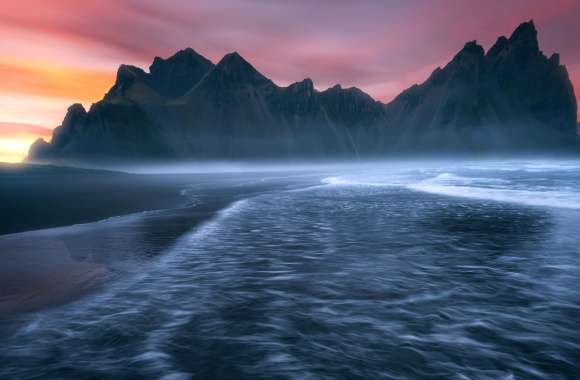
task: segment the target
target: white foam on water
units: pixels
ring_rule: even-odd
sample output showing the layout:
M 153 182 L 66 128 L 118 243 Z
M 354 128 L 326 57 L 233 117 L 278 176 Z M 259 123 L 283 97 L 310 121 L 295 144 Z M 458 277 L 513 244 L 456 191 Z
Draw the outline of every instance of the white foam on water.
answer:
M 190 323 L 195 313 L 191 306 L 179 305 L 174 308 L 169 308 L 164 311 L 167 317 L 167 321 L 156 328 L 148 332 L 144 346 L 144 351 L 133 359 L 141 362 L 154 371 L 161 371 L 169 374 L 162 377 L 164 379 L 186 379 L 191 378 L 191 374 L 178 372 L 173 366 L 171 355 L 165 352 L 167 342 L 178 333 L 180 327 Z M 191 245 L 199 242 L 218 230 L 223 221 L 232 215 L 238 212 L 248 203 L 248 199 L 242 199 L 219 211 L 214 218 L 198 227 L 190 234 L 180 238 L 171 250 L 164 256 L 158 265 L 172 266 L 176 268 L 181 267 L 180 263 L 184 258 L 184 248 L 191 247 Z M 170 271 L 176 273 L 175 268 Z
M 479 170 L 505 171 L 509 172 L 514 171 L 520 171 L 533 173 L 540 172 L 555 172 L 580 170 L 580 164 L 578 160 L 566 161 L 546 160 L 540 161 L 536 160 L 528 161 L 515 161 L 510 160 L 506 161 L 492 161 L 470 162 L 460 165 L 464 168 Z
M 81 337 L 87 332 L 86 327 L 101 324 L 107 325 L 107 321 L 118 320 L 122 322 L 130 321 L 132 316 L 146 313 L 152 301 L 163 305 L 164 297 L 171 297 L 171 289 L 167 287 L 169 281 L 158 274 L 167 273 L 174 275 L 181 269 L 183 261 L 187 259 L 186 247 L 201 243 L 219 229 L 225 219 L 242 210 L 247 203 L 248 199 L 242 199 L 217 212 L 213 218 L 197 227 L 192 232 L 181 237 L 149 269 L 110 285 L 103 292 L 77 302 L 72 306 L 40 312 L 18 330 L 17 335 L 23 337 L 36 334 L 41 336 L 53 331 L 61 332 L 58 337 L 52 337 L 53 341 L 60 340 L 66 345 L 71 337 Z M 173 307 L 163 307 L 164 321 L 154 328 L 147 332 L 143 346 L 131 360 L 146 369 L 148 373 L 167 379 L 191 379 L 191 374 L 179 371 L 174 367 L 173 358 L 166 350 L 166 342 L 177 334 L 180 327 L 190 322 L 193 317 L 195 303 L 187 305 L 177 304 Z M 124 298 L 118 295 L 130 292 L 135 295 L 139 291 L 138 297 Z M 44 354 L 42 345 L 38 345 L 38 355 Z M 77 321 L 73 329 L 69 327 L 69 321 Z M 156 297 L 151 300 L 150 295 Z
M 523 165 L 523 171 L 534 172 L 543 172 L 564 171 L 571 171 L 580 169 L 580 166 L 575 164 L 565 163 L 531 163 Z
M 403 174 L 393 174 L 389 175 L 368 175 L 332 176 L 324 178 L 320 181 L 325 185 L 336 186 L 351 186 L 374 187 L 395 187 L 407 184 L 410 182 L 411 176 Z
M 331 176 L 333 177 L 327 177 L 321 180 L 322 183 L 332 185 L 339 185 L 350 184 L 350 182 L 346 180 L 341 177 L 335 176 Z
M 486 200 L 521 204 L 531 206 L 573 209 L 580 209 L 580 192 L 573 187 L 567 186 L 557 188 L 543 187 L 527 187 L 506 179 L 481 176 L 472 177 L 459 175 L 454 173 L 431 171 L 431 177 L 425 178 L 428 173 L 394 173 L 390 175 L 363 175 L 331 176 L 324 178 L 321 182 L 326 186 L 401 187 L 423 192 L 448 196 L 465 198 Z M 541 166 L 544 171 L 550 166 Z
M 195 229 L 192 234 L 186 236 L 184 240 L 187 240 L 189 243 L 194 240 L 198 240 L 203 238 L 214 231 L 221 223 L 224 219 L 241 210 L 246 203 L 247 205 L 248 199 L 243 199 L 237 201 L 233 203 L 229 206 L 219 211 L 214 218 Z
M 580 209 L 580 193 L 571 191 L 553 190 L 531 190 L 511 189 L 501 180 L 491 178 L 487 179 L 481 178 L 469 178 L 457 176 L 449 173 L 444 173 L 434 177 L 406 186 L 410 189 L 423 192 L 456 197 L 522 204 L 531 206 L 550 207 L 572 209 Z

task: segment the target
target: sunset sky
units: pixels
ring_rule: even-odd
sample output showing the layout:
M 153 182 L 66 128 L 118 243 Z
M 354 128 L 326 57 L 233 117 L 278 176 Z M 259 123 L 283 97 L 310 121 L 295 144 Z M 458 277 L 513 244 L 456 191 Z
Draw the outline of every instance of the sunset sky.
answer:
M 71 103 L 80 102 L 87 106 L 99 100 L 113 83 L 118 64 L 127 63 L 147 68 L 156 55 L 164 57 L 189 46 L 216 63 L 225 53 L 236 50 L 267 76 L 282 86 L 309 76 L 320 90 L 339 83 L 345 86 L 356 85 L 380 100 L 387 101 L 412 84 L 425 80 L 435 67 L 443 65 L 469 40 L 478 40 L 487 50 L 499 35 L 508 35 L 520 22 L 533 19 L 539 31 L 540 44 L 546 55 L 558 51 L 570 74 L 576 89 L 580 88 L 580 0 L 490 0 L 486 1 L 434 0 L 399 1 L 297 0 L 290 1 L 244 0 L 220 1 L 216 0 L 20 0 L 4 1 L 0 10 L 0 161 L 17 161 L 23 158 L 31 142 L 38 137 L 49 138 L 52 129 L 62 121 L 66 109 Z

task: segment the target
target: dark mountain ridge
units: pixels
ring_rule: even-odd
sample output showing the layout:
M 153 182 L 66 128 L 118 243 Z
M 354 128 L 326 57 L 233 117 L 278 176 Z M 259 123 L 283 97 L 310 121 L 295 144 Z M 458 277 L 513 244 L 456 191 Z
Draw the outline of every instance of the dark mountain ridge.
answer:
M 50 144 L 39 139 L 31 147 L 28 159 L 34 161 L 60 161 L 97 162 L 121 160 L 242 159 L 310 157 L 345 157 L 378 156 L 398 152 L 463 152 L 533 150 L 559 151 L 573 147 L 576 142 L 576 98 L 565 67 L 561 65 L 557 54 L 547 57 L 540 51 L 534 24 L 530 21 L 520 25 L 509 38 L 500 37 L 487 53 L 474 41 L 469 43 L 443 68 L 437 68 L 424 83 L 410 87 L 385 106 L 357 88 L 343 88 L 338 85 L 322 91 L 316 90 L 310 78 L 281 88 L 259 72 L 237 52 L 227 54 L 215 65 L 191 49 L 185 49 L 166 59 L 156 57 L 148 72 L 136 67 L 123 65 L 119 68 L 115 84 L 102 100 L 92 105 L 88 113 L 79 103 L 70 107 L 61 126 L 56 128 Z
M 474 41 L 467 43 L 445 68 L 435 70 L 425 83 L 416 85 L 405 91 L 386 106 L 387 117 L 390 123 L 398 126 L 402 134 L 398 142 L 404 145 L 412 142 L 426 148 L 436 146 L 439 150 L 445 147 L 473 149 L 483 148 L 482 139 L 495 148 L 544 148 L 555 149 L 569 144 L 576 139 L 575 125 L 577 107 L 574 92 L 565 67 L 560 64 L 558 53 L 548 58 L 540 51 L 534 24 L 530 21 L 519 26 L 509 38 L 500 37 L 487 53 Z

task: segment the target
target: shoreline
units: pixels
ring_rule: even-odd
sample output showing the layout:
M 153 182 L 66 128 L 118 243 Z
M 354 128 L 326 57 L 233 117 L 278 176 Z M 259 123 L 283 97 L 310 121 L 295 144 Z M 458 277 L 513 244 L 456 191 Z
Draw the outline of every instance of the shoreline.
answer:
M 118 172 L 65 168 L 37 165 L 0 165 L 0 209 L 4 215 L 11 215 L 0 222 L 0 236 L 22 232 L 93 222 L 116 216 L 121 216 L 138 212 L 179 207 L 185 205 L 187 200 L 179 191 L 191 181 L 178 176 L 162 175 L 140 175 Z
M 163 215 L 179 214 L 179 210 L 188 207 L 187 198 L 182 190 L 194 180 L 191 176 L 151 175 L 138 175 L 119 172 L 58 167 L 45 165 L 2 165 L 0 167 L 0 209 L 4 215 L 10 215 L 0 222 L 0 319 L 66 304 L 97 290 L 127 271 L 133 261 L 145 261 L 144 257 L 129 254 L 127 248 L 115 249 L 126 242 L 144 241 L 158 230 L 166 239 L 166 244 L 148 244 L 147 255 L 152 257 L 168 246 L 171 239 L 183 233 L 183 229 L 163 228 Z M 204 219 L 200 218 L 183 226 L 192 228 Z
M 84 219 L 89 221 L 65 225 L 71 219 L 61 218 L 56 226 L 0 235 L 0 321 L 5 322 L 18 315 L 64 305 L 82 298 L 125 275 L 145 270 L 148 263 L 171 247 L 179 237 L 198 228 L 233 203 L 290 183 L 297 183 L 295 179 L 264 182 L 255 176 L 241 178 L 233 176 L 224 178 L 214 175 L 185 175 L 167 176 L 151 175 L 146 183 L 154 189 L 140 187 L 143 183 L 143 177 L 121 174 L 113 181 L 108 181 L 110 175 L 93 177 L 88 183 L 98 185 L 99 196 L 104 202 L 119 199 L 116 185 L 122 181 L 138 179 L 131 187 L 142 194 L 132 194 L 142 207 L 138 211 L 123 215 L 117 215 L 110 213 L 114 208 L 107 209 L 108 216 L 97 219 L 95 214 L 83 214 Z M 57 200 L 82 196 L 87 187 L 81 187 L 58 194 Z M 47 195 L 28 183 L 28 193 L 47 199 Z M 54 207 L 46 206 L 38 210 L 49 214 Z M 195 185 L 194 195 L 182 190 Z M 153 205 L 166 205 L 170 207 L 152 209 Z M 94 195 L 97 190 L 89 188 L 89 195 Z M 86 207 L 83 212 L 93 210 Z M 145 202 L 153 199 L 155 203 Z

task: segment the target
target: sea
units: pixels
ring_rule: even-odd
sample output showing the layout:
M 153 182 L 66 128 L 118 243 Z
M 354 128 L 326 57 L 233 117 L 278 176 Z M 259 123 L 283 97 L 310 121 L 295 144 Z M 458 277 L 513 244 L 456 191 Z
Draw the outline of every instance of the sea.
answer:
M 105 285 L 73 301 L 12 317 L 12 327 L 0 335 L 0 379 L 9 379 L 413 379 L 580 379 L 580 160 L 499 160 L 395 161 L 326 165 L 303 165 L 191 174 L 191 185 L 180 190 L 190 201 L 187 207 L 135 214 L 82 225 L 23 234 L 33 250 L 37 235 L 58 236 L 107 228 L 107 253 L 119 258 L 117 273 Z M 182 223 L 206 202 L 226 188 L 234 195 L 202 222 L 176 236 L 155 255 L 145 255 L 147 244 L 165 237 L 155 227 L 142 234 L 144 221 L 162 216 L 168 223 Z M 141 233 L 125 237 L 138 220 Z M 95 244 L 89 238 L 77 241 L 77 246 Z

